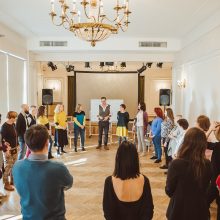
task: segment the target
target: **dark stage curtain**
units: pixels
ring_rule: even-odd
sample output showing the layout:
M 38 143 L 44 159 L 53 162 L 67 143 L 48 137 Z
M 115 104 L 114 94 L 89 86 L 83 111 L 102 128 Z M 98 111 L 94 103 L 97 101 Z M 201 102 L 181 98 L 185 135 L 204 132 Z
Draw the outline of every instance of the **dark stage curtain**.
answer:
M 75 75 L 73 76 L 68 76 L 68 115 L 72 116 L 75 110 L 76 104 L 76 77 Z
M 145 76 L 142 76 L 138 75 L 138 102 L 144 102 L 145 87 Z

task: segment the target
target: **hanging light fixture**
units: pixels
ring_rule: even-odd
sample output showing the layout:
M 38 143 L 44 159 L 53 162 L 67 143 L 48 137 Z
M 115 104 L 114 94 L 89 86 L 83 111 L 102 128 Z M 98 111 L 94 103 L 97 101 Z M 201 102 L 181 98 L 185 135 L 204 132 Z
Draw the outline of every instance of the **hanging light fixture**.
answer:
M 129 0 L 123 0 L 124 2 L 120 5 L 120 0 L 116 0 L 115 8 L 114 6 L 113 10 L 115 11 L 115 17 L 112 21 L 108 18 L 104 11 L 104 7 L 103 0 L 81 0 L 77 5 L 77 0 L 73 0 L 71 7 L 67 4 L 66 0 L 59 0 L 61 14 L 60 12 L 57 23 L 55 17 L 57 17 L 57 13 L 55 11 L 55 0 L 51 0 L 51 11 L 50 15 L 54 24 L 58 26 L 62 26 L 66 29 L 72 32 L 79 38 L 86 41 L 90 42 L 93 47 L 96 45 L 96 42 L 105 40 L 112 34 L 117 34 L 119 30 L 126 31 L 130 22 L 129 19 L 129 14 L 131 13 L 129 9 Z

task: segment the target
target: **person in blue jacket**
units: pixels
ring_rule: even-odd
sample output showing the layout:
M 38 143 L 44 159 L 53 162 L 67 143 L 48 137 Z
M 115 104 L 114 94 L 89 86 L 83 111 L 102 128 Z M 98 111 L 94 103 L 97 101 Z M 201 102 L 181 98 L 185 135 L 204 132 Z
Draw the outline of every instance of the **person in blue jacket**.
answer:
M 156 117 L 153 121 L 151 126 L 152 138 L 155 150 L 155 155 L 150 159 L 156 159 L 155 162 L 156 163 L 160 163 L 161 161 L 162 152 L 161 141 L 161 123 L 163 122 L 163 118 L 164 118 L 163 112 L 161 108 L 155 108 L 154 111 L 156 115 Z

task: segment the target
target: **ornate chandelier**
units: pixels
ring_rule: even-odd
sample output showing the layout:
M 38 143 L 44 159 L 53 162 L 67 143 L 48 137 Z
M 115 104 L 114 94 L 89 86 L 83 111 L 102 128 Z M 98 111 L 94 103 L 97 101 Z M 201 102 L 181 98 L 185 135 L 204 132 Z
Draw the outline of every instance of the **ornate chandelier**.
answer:
M 77 5 L 77 0 L 72 0 L 72 6 L 68 5 L 66 0 L 59 0 L 61 12 L 57 23 L 55 20 L 55 18 L 57 15 L 55 11 L 55 0 L 51 0 L 51 11 L 50 15 L 53 23 L 57 26 L 62 26 L 66 29 L 72 32 L 79 38 L 86 41 L 90 42 L 93 47 L 96 45 L 96 42 L 104 40 L 108 38 L 112 34 L 117 34 L 120 29 L 124 32 L 127 30 L 129 22 L 129 14 L 131 13 L 129 10 L 129 0 L 125 0 L 121 5 L 119 1 L 120 0 L 116 0 L 116 4 L 114 8 L 115 17 L 112 21 L 107 17 L 104 11 L 104 7 L 103 0 L 82 0 Z

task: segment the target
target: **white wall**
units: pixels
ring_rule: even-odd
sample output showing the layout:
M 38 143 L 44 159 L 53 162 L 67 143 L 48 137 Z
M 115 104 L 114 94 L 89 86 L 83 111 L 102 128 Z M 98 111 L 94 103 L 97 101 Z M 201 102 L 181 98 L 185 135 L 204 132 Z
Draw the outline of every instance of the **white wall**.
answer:
M 104 74 L 106 73 L 101 74 L 79 73 L 77 76 L 77 103 L 83 104 L 84 108 L 86 111 L 88 117 L 89 117 L 90 105 L 90 99 L 98 99 L 104 96 L 108 99 L 122 99 L 126 105 L 131 118 L 133 118 L 136 114 L 138 102 L 138 74 L 121 74 L 117 73 L 113 74 Z M 119 110 L 119 105 L 118 108 Z
M 172 71 L 171 64 L 163 68 L 159 68 L 153 67 L 155 68 L 148 69 L 144 72 L 145 78 L 145 101 L 148 114 L 152 116 L 153 115 L 155 115 L 154 110 L 155 107 L 160 107 L 159 104 L 159 93 L 160 89 L 171 89 L 172 91 Z M 172 107 L 172 106 L 173 105 L 169 106 Z
M 173 82 L 174 96 L 173 98 L 176 114 L 183 114 L 184 117 L 188 119 L 191 125 L 194 125 L 197 116 L 201 114 L 205 114 L 213 120 L 220 120 L 220 84 L 219 86 L 220 78 L 220 25 L 207 33 L 201 37 L 185 47 L 182 51 L 177 54 L 173 70 Z M 186 88 L 179 88 L 177 85 L 177 81 L 182 79 L 186 79 Z
M 10 53 L 23 58 L 26 59 L 27 59 L 28 56 L 27 51 L 27 42 L 25 38 L 8 28 L 2 24 L 0 22 L 0 33 L 5 36 L 3 37 L 1 37 L 0 40 L 0 50 Z

